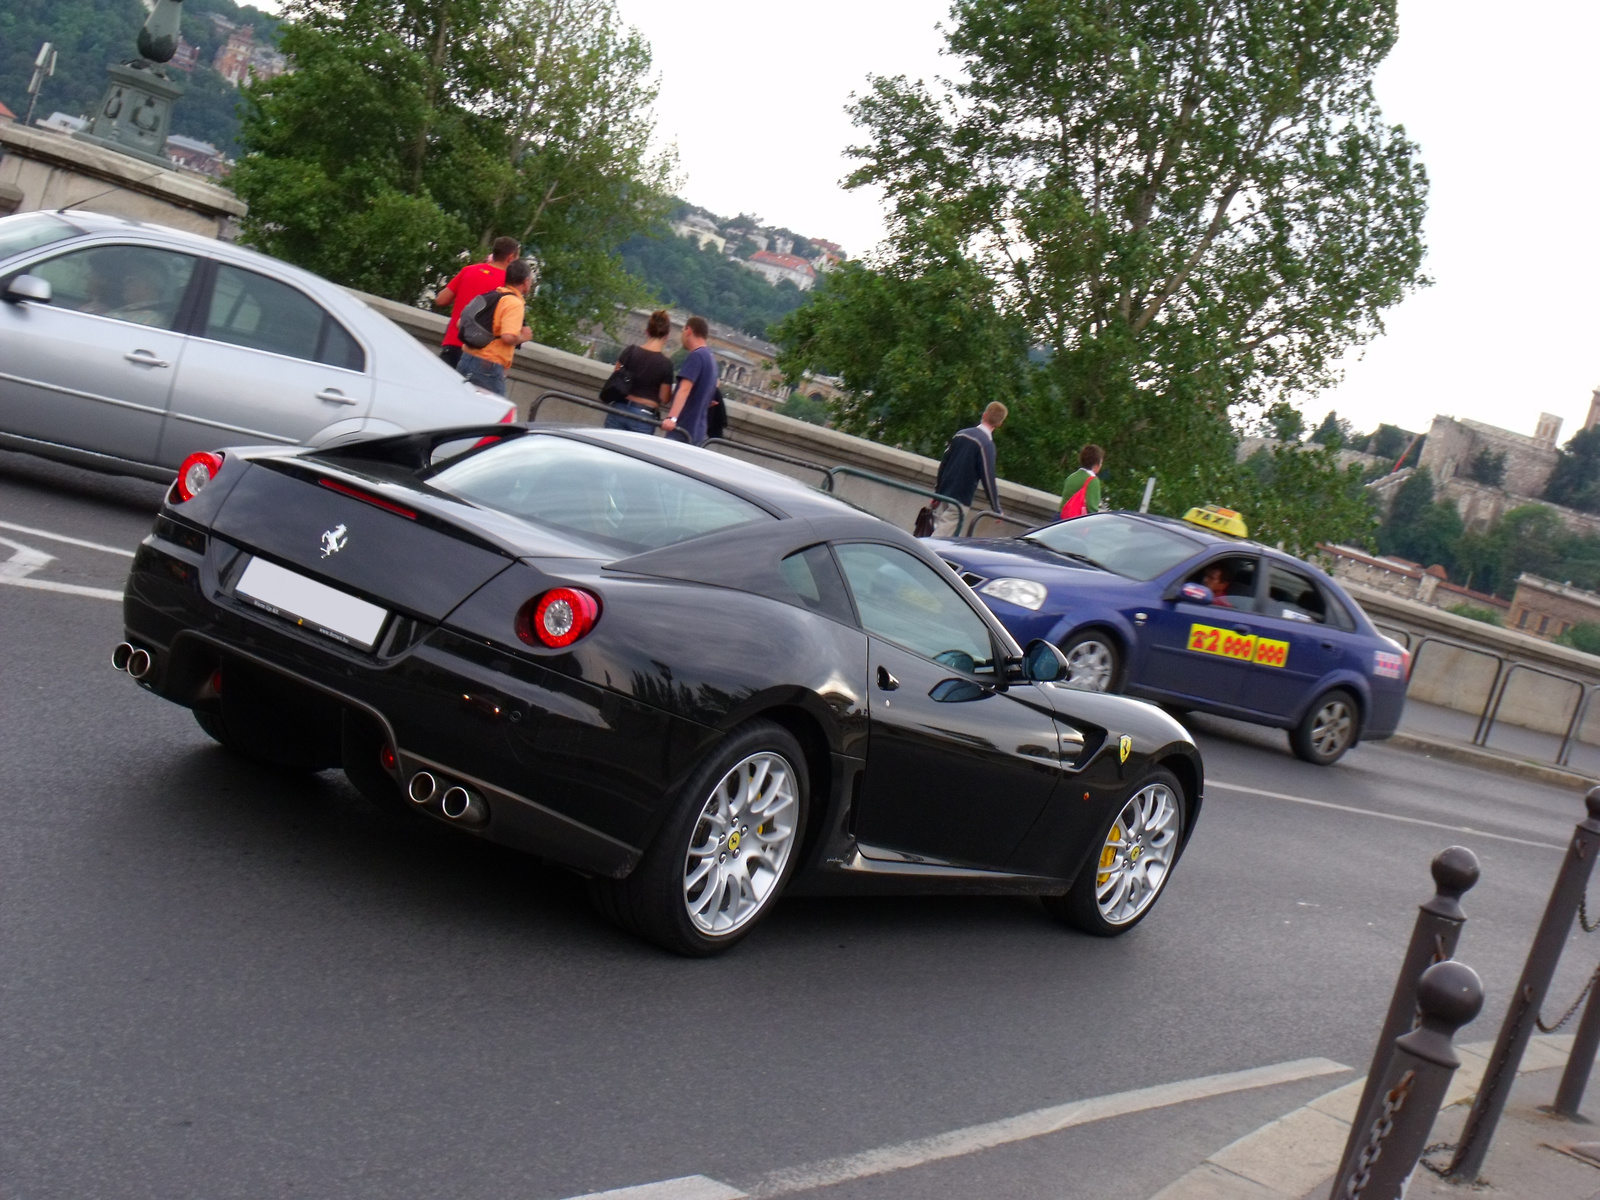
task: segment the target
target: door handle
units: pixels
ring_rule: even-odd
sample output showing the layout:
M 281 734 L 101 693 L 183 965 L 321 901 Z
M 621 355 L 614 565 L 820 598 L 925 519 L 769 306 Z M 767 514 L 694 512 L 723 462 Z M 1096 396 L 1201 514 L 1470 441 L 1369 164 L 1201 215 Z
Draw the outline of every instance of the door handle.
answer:
M 880 665 L 877 669 L 876 675 L 878 688 L 885 691 L 897 690 L 900 686 L 899 680 L 895 677 L 884 667 Z
M 1248 627 L 1236 626 L 1231 630 L 1235 633 L 1242 636 L 1249 636 L 1252 630 Z
M 357 399 L 347 396 L 336 388 L 327 388 L 315 394 L 315 398 L 323 401 L 347 405 L 354 405 L 358 403 Z
M 1330 641 L 1324 641 L 1320 643 L 1322 649 L 1330 652 L 1335 650 L 1336 648 L 1334 643 Z
M 138 349 L 124 355 L 125 360 L 138 365 L 165 368 L 171 366 L 168 361 L 158 358 L 153 352 L 143 349 Z

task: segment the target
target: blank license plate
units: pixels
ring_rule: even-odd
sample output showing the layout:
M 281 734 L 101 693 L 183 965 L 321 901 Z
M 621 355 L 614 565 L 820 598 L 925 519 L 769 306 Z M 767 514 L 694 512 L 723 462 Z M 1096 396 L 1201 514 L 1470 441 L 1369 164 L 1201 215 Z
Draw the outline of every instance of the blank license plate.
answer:
M 246 568 L 236 588 L 236 594 L 284 618 L 346 643 L 370 650 L 375 643 L 387 614 L 385 609 L 260 558 L 253 558 Z

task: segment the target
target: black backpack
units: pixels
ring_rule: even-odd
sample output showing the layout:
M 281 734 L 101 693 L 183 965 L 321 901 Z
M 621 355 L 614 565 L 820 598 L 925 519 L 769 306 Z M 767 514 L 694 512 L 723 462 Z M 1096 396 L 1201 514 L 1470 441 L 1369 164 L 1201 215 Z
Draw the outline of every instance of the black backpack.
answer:
M 494 329 L 495 314 L 500 300 L 507 294 L 498 290 L 481 294 L 468 301 L 462 310 L 458 323 L 458 336 L 466 346 L 476 349 L 481 349 L 489 345 L 495 338 Z

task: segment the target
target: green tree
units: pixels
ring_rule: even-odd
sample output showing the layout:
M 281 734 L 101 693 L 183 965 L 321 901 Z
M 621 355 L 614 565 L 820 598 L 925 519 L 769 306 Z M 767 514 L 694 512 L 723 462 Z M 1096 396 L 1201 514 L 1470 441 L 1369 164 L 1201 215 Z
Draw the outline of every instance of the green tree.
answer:
M 346 284 L 410 303 L 502 233 L 517 237 L 540 268 L 540 286 L 529 302 L 529 319 L 541 341 L 570 346 L 579 327 L 615 320 L 616 306 L 644 299 L 644 288 L 624 267 L 613 248 L 660 219 L 673 160 L 650 152 L 650 50 L 635 31 L 623 28 L 609 0 L 295 0 L 281 48 L 293 59 L 294 72 L 247 90 L 251 104 L 241 136 L 249 152 L 232 175 L 233 188 L 250 204 L 245 236 L 260 248 Z
M 1497 453 L 1484 446 L 1469 462 L 1467 472 L 1474 481 L 1492 487 L 1499 487 L 1504 481 L 1506 465 L 1506 452 Z
M 1594 655 L 1600 655 L 1600 624 L 1589 622 L 1581 622 L 1574 625 L 1563 633 L 1556 639 L 1558 643 Z
M 1495 626 L 1503 626 L 1503 619 L 1501 613 L 1495 609 L 1464 603 L 1447 606 L 1446 611 L 1458 616 Z
M 1412 473 L 1397 490 L 1389 512 L 1378 532 L 1378 544 L 1382 553 L 1396 556 L 1428 566 L 1438 564 L 1453 572 L 1458 568 L 1464 527 L 1456 507 L 1448 501 L 1435 502 L 1432 476 L 1426 467 Z
M 1476 588 L 1509 599 L 1515 591 L 1517 578 L 1525 572 L 1547 577 L 1564 577 L 1560 567 L 1570 540 L 1557 513 L 1543 505 L 1529 504 L 1510 509 L 1487 533 L 1469 533 L 1460 539 L 1459 558 L 1461 568 L 1468 573 Z
M 1559 453 L 1558 461 L 1546 486 L 1545 498 L 1553 502 L 1588 512 L 1600 512 L 1600 428 L 1579 431 Z
M 1310 441 L 1333 449 L 1338 449 L 1353 441 L 1353 432 L 1348 421 L 1338 418 L 1336 412 L 1330 410 L 1323 420 L 1309 438 Z
M 1405 134 L 1385 121 L 1371 94 L 1372 73 L 1395 39 L 1394 0 L 1239 0 L 1217 5 L 1091 0 L 957 0 L 946 35 L 959 79 L 934 86 L 875 76 L 852 110 L 866 137 L 848 185 L 881 187 L 890 208 L 890 235 L 872 267 L 833 273 L 815 301 L 779 329 L 791 377 L 808 368 L 843 376 L 859 398 L 837 409 L 840 426 L 920 449 L 972 418 L 977 398 L 1015 401 L 1004 454 L 1011 477 L 1054 488 L 1062 452 L 1092 440 L 1108 448 L 1107 471 L 1159 476 L 1164 503 L 1180 508 L 1242 484 L 1232 459 L 1235 415 L 1329 383 L 1340 355 L 1379 332 L 1382 311 L 1425 281 L 1419 271 L 1426 177 Z M 1343 473 L 1318 476 L 1317 487 L 1341 488 Z
M 1285 401 L 1278 401 L 1269 408 L 1265 415 L 1266 424 L 1275 439 L 1285 443 L 1298 442 L 1305 432 L 1305 423 L 1303 414 L 1291 404 Z

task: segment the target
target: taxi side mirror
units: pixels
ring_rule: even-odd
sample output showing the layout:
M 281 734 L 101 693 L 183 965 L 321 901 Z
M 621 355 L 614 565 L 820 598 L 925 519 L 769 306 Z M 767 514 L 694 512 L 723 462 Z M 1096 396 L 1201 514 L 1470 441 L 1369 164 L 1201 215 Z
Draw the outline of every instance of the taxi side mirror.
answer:
M 1210 588 L 1202 584 L 1190 582 L 1183 584 L 1178 593 L 1178 598 L 1197 604 L 1208 605 L 1214 603 L 1215 598 L 1214 594 Z

